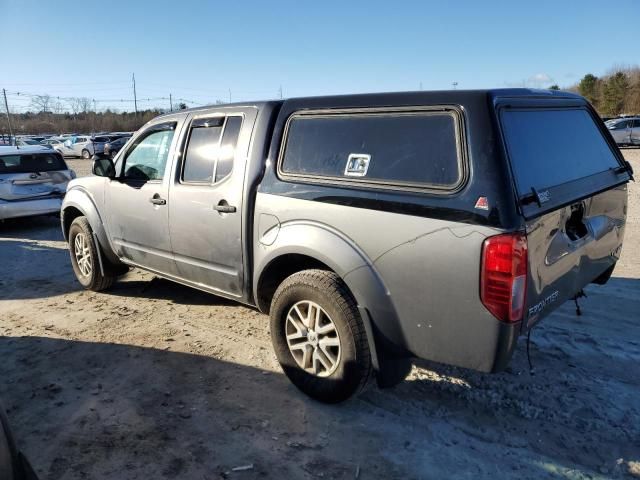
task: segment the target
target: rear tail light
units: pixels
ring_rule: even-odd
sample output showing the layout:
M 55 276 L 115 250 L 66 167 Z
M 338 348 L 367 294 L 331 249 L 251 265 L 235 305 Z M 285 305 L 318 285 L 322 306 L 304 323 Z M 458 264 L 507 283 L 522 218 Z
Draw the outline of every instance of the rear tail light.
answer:
M 484 241 L 482 254 L 481 287 L 481 300 L 485 307 L 499 320 L 507 322 L 516 322 L 522 320 L 525 299 L 527 270 L 528 268 L 526 236 L 522 233 L 514 233 L 489 237 Z

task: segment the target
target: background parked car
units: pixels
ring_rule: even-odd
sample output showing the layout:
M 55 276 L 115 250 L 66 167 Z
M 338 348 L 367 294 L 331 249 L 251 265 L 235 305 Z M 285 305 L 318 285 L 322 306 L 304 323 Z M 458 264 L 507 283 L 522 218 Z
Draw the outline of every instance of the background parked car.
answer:
M 38 146 L 43 146 L 48 149 L 52 149 L 54 148 L 50 145 L 44 145 L 40 143 L 40 141 L 34 139 L 28 138 L 20 137 L 15 139 L 15 145 L 19 147 Z
M 121 150 L 131 137 L 132 136 L 123 136 L 106 143 L 104 146 L 104 153 L 108 155 L 113 159 L 117 153 Z
M 10 218 L 49 214 L 59 212 L 62 200 L 66 192 L 68 182 L 76 176 L 74 171 L 68 168 L 60 153 L 40 145 L 19 148 L 13 147 L 0 147 L 0 220 Z
M 105 144 L 111 140 L 111 137 L 107 136 L 97 136 L 91 138 L 91 142 L 86 146 L 82 153 L 82 157 L 86 159 L 91 157 L 95 154 L 100 154 L 104 152 L 104 148 Z M 86 156 L 85 152 L 89 152 L 89 157 Z
M 49 145 L 50 146 L 61 153 L 63 153 L 64 145 L 64 139 L 51 138 L 41 141 L 40 143 L 45 146 Z
M 73 136 L 65 140 L 63 144 L 62 154 L 66 157 L 81 157 L 89 160 L 93 154 L 92 138 L 89 136 L 81 136 Z
M 640 145 L 640 117 L 631 117 L 629 118 L 622 118 L 608 121 L 605 123 L 614 139 L 619 146 L 634 145 Z

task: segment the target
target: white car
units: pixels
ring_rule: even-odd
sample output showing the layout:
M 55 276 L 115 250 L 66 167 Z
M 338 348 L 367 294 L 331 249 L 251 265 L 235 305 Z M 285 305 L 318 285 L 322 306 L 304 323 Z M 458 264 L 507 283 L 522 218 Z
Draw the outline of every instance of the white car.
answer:
M 89 160 L 92 156 L 93 149 L 92 145 L 92 138 L 87 135 L 80 135 L 78 136 L 73 136 L 68 138 L 63 142 L 63 146 L 61 152 L 64 157 L 81 157 Z
M 75 172 L 68 168 L 60 153 L 44 146 L 29 146 L 25 147 L 0 147 L 0 220 L 12 218 L 56 213 L 60 211 L 62 200 L 66 192 L 68 182 L 76 177 Z
M 48 145 L 50 146 L 57 151 L 61 153 L 63 153 L 65 139 L 54 138 L 50 138 L 39 142 L 43 145 Z

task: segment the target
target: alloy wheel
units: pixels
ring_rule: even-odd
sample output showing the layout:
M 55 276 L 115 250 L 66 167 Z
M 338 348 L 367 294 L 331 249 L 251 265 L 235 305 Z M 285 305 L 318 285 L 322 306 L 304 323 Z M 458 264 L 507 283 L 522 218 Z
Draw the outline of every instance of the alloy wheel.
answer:
M 321 377 L 328 377 L 338 368 L 341 357 L 340 339 L 335 324 L 325 310 L 315 302 L 306 300 L 298 302 L 291 307 L 287 313 L 285 329 L 286 338 L 289 349 L 298 366 L 309 373 Z
M 92 271 L 92 264 L 91 255 L 87 238 L 84 233 L 78 233 L 75 237 L 74 242 L 74 246 L 76 262 L 80 271 L 82 275 L 87 276 L 91 275 Z

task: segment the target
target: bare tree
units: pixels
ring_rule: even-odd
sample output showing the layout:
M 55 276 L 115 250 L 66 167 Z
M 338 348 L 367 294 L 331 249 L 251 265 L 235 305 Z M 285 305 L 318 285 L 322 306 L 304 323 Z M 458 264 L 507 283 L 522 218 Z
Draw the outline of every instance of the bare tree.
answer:
M 81 108 L 82 112 L 87 112 L 91 110 L 92 101 L 90 98 L 86 97 L 81 97 L 80 100 Z
M 31 101 L 31 105 L 38 111 L 43 112 L 48 112 L 50 109 L 51 99 L 51 95 L 37 95 L 32 97 Z
M 64 113 L 65 108 L 63 103 L 58 100 L 54 102 L 53 103 L 51 108 L 53 113 L 57 114 L 61 114 Z
M 78 98 L 73 97 L 68 100 L 69 107 L 71 111 L 74 115 L 76 115 L 81 112 L 81 108 L 79 98 Z
M 73 97 L 68 100 L 72 113 L 75 115 L 79 113 L 85 113 L 89 111 L 91 107 L 92 100 L 87 97 Z

